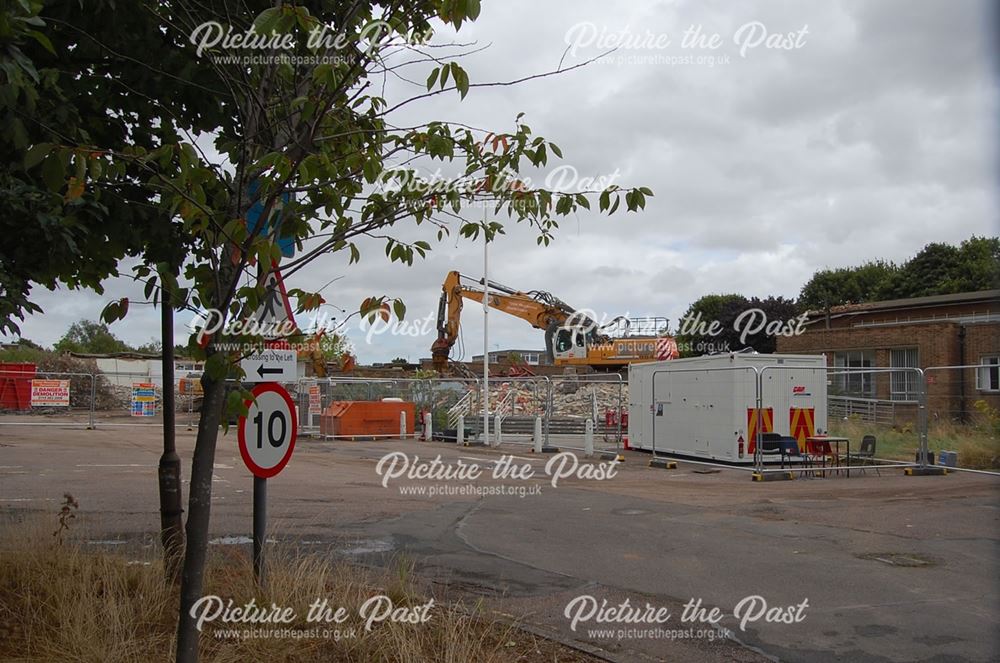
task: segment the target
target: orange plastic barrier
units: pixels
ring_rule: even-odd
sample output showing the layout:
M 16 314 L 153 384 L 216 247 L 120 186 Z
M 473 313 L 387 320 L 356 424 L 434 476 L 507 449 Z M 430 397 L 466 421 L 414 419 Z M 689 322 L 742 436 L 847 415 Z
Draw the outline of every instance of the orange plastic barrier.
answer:
M 400 412 L 406 412 L 406 432 L 411 435 L 414 431 L 415 417 L 415 406 L 413 402 L 395 401 L 335 401 L 330 403 L 320 416 L 320 435 L 325 436 L 352 437 L 398 436 L 400 432 Z

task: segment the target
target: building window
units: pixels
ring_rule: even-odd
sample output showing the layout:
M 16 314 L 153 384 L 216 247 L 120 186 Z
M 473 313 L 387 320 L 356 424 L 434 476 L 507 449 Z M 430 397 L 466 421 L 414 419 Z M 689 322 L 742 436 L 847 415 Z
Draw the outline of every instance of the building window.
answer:
M 917 400 L 919 393 L 919 374 L 915 371 L 900 371 L 890 373 L 890 396 L 892 400 L 901 401 L 908 401 Z M 918 368 L 918 348 L 902 348 L 900 349 L 892 349 L 890 353 L 890 367 L 895 368 Z
M 984 367 L 977 370 L 977 390 L 982 391 L 996 392 L 1000 390 L 1000 356 L 985 356 L 981 358 L 980 362 Z
M 862 372 L 851 373 L 846 371 L 835 376 L 834 385 L 839 395 L 867 398 L 873 398 L 875 394 L 874 374 Z M 865 350 L 861 351 L 855 351 L 835 352 L 834 357 L 834 365 L 836 369 L 855 369 L 872 368 L 874 364 L 874 351 Z

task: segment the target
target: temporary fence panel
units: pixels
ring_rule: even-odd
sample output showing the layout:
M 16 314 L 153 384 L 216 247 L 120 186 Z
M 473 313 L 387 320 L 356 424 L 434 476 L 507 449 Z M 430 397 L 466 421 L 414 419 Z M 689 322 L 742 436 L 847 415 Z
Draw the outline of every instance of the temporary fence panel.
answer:
M 93 427 L 96 376 L 88 373 L 48 371 L 39 370 L 32 364 L 18 365 L 2 364 L 9 370 L 0 370 L 0 425 L 48 425 Z
M 556 447 L 586 451 L 585 438 L 589 422 L 593 437 L 593 453 L 618 452 L 622 449 L 627 419 L 628 386 L 619 374 L 613 373 L 605 376 L 556 376 L 551 379 L 551 397 L 547 410 L 546 443 Z
M 973 358 L 979 363 L 954 366 L 931 367 L 924 369 L 926 385 L 928 463 L 952 468 L 988 471 L 1000 471 L 1000 349 Z

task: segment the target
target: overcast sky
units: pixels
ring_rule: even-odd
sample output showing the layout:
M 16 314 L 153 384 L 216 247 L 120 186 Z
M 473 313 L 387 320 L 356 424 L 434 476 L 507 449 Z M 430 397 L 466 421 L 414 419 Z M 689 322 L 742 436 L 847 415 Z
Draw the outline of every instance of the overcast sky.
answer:
M 535 132 L 560 145 L 565 156 L 532 178 L 539 183 L 558 165 L 572 166 L 582 177 L 602 177 L 624 186 L 648 186 L 655 192 L 643 213 L 605 216 L 585 212 L 564 220 L 552 246 L 540 249 L 530 228 L 512 227 L 490 250 L 490 277 L 516 288 L 548 290 L 574 306 L 612 317 L 619 314 L 668 316 L 674 325 L 690 303 L 704 294 L 728 292 L 794 297 L 814 271 L 876 259 L 902 261 L 930 242 L 959 242 L 971 235 L 998 234 L 997 145 L 998 89 L 988 2 L 899 0 L 822 2 L 638 1 L 634 2 L 505 0 L 484 3 L 479 21 L 462 29 L 459 39 L 490 48 L 462 60 L 473 82 L 503 81 L 556 69 L 568 46 L 564 68 L 603 53 L 600 44 L 625 43 L 617 52 L 584 68 L 515 86 L 473 89 L 461 104 L 454 93 L 402 108 L 392 119 L 400 126 L 430 119 L 457 121 L 496 131 L 510 130 L 519 111 Z M 482 272 L 482 245 L 452 239 L 436 245 L 429 257 L 410 268 L 385 261 L 382 242 L 363 243 L 361 264 L 348 267 L 346 256 L 329 256 L 297 274 L 287 285 L 309 290 L 342 276 L 322 292 L 331 305 L 354 311 L 364 297 L 378 293 L 405 299 L 410 320 L 434 315 L 444 274 L 453 269 L 478 277 Z M 46 311 L 22 323 L 23 336 L 49 346 L 78 318 L 95 319 L 110 298 L 142 295 L 129 281 L 109 281 L 107 294 L 35 288 L 35 299 Z M 370 340 L 353 319 L 347 330 L 362 362 L 427 357 L 434 332 L 424 336 L 380 334 Z M 542 332 L 496 311 L 490 317 L 490 348 L 543 348 Z M 115 335 L 137 345 L 158 335 L 157 314 L 148 307 L 111 326 Z M 467 359 L 482 349 L 482 309 L 469 303 L 462 323 Z M 718 33 L 718 48 L 682 47 L 684 32 L 697 25 L 706 39 Z M 763 33 L 787 37 L 788 50 L 767 48 Z M 390 82 L 386 95 L 399 100 L 414 90 Z M 404 237 L 419 238 L 410 228 L 399 228 Z M 445 28 L 436 41 L 451 39 Z

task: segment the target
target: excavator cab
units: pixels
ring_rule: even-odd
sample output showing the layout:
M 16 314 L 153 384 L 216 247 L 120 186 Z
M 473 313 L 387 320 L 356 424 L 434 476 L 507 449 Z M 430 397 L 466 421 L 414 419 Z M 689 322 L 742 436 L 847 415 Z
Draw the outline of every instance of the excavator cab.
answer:
M 588 346 L 594 343 L 594 333 L 577 327 L 559 327 L 556 331 L 552 351 L 554 360 L 580 359 L 586 359 L 588 355 Z

